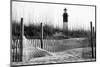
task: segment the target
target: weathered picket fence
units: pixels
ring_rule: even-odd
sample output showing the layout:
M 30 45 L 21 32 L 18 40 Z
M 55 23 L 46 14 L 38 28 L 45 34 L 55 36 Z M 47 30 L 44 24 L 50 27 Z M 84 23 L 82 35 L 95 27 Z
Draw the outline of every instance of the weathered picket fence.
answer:
M 19 40 L 12 40 L 12 44 L 11 48 L 12 54 L 11 52 L 12 58 L 13 63 L 14 62 L 18 62 L 21 61 L 21 48 L 20 41 L 22 40 L 17 39 Z

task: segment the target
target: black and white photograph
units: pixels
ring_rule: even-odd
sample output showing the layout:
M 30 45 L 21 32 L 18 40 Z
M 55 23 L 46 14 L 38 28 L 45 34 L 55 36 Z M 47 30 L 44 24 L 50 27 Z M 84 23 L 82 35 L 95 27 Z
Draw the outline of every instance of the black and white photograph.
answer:
M 85 62 L 92 62 L 96 61 L 96 6 L 94 5 L 87 5 L 75 4 L 59 3 L 47 2 L 29 1 L 20 1 L 12 0 L 11 3 L 11 33 L 11 42 L 10 46 L 11 65 L 13 66 L 34 65 L 56 64 L 64 63 L 68 63 Z

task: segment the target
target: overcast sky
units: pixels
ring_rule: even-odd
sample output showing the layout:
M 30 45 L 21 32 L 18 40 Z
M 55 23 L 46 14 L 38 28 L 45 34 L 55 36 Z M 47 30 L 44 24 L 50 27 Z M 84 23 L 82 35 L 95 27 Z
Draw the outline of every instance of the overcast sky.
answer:
M 68 25 L 69 29 L 73 28 L 74 29 L 79 29 L 83 28 L 85 29 L 89 29 L 90 25 L 90 21 L 92 21 L 94 26 L 95 26 L 95 7 L 86 6 L 82 6 L 68 5 L 51 4 L 38 3 L 35 3 L 31 2 L 33 3 L 25 2 L 14 2 L 16 1 L 12 2 L 12 20 L 15 20 L 20 21 L 20 18 L 23 17 L 24 19 L 24 24 L 28 25 L 32 23 L 39 24 L 41 22 L 44 24 L 48 24 L 54 26 L 54 27 L 58 27 L 62 28 L 63 26 L 63 16 L 62 16 L 64 11 L 62 10 L 65 8 L 69 10 L 67 11 L 69 16 L 68 18 L 69 22 L 68 20 Z

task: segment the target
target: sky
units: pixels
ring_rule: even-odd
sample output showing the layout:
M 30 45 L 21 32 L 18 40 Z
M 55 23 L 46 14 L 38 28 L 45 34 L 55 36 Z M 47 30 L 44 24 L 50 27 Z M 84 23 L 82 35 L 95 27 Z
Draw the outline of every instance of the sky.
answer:
M 17 2 L 13 1 L 12 4 L 12 20 L 16 20 L 16 21 L 20 22 L 21 17 L 23 17 L 24 21 L 23 19 L 25 25 L 34 24 L 40 24 L 41 22 L 45 25 L 46 24 L 51 25 L 55 27 L 63 28 L 63 16 L 62 16 L 64 12 L 63 9 L 66 8 L 67 10 L 68 16 L 69 14 L 68 19 L 68 28 L 71 29 L 82 29 L 84 28 L 86 30 L 90 29 L 90 21 L 94 22 L 93 23 L 93 26 L 95 26 L 95 7 L 85 6 L 81 6 L 69 5 L 53 4 L 39 3 L 21 2 Z

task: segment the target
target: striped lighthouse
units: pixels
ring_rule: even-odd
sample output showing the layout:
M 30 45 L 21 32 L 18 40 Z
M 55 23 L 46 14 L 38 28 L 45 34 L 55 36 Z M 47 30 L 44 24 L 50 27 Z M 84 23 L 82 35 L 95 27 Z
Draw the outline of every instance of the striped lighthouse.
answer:
M 68 31 L 68 15 L 66 7 L 64 10 L 63 17 L 63 31 Z

